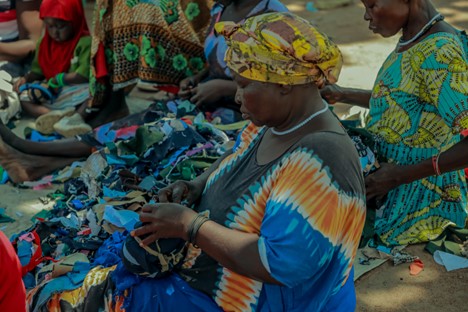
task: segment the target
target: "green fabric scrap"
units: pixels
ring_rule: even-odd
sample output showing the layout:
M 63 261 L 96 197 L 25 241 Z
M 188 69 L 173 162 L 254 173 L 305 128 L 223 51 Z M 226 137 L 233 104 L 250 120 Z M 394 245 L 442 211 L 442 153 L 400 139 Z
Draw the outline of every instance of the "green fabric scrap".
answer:
M 32 222 L 34 222 L 38 219 L 36 218 L 47 219 L 48 219 L 53 216 L 52 213 L 48 210 L 42 209 L 44 210 L 42 210 L 34 215 L 31 219 Z
M 240 121 L 235 123 L 227 124 L 214 124 L 214 128 L 215 126 L 216 128 L 224 131 L 228 131 L 239 130 L 245 127 L 249 122 L 248 120 L 243 120 L 245 121 Z
M 442 233 L 438 238 L 434 240 L 427 243 L 425 249 L 433 255 L 437 250 L 442 251 L 453 254 L 459 256 L 463 256 L 461 252 L 462 251 L 461 246 L 464 242 L 468 240 L 468 229 L 464 229 L 451 226 L 449 226 Z
M 15 219 L 14 219 L 10 217 L 5 214 L 5 210 L 4 208 L 0 208 L 0 223 L 8 223 L 15 222 Z
M 162 141 L 165 137 L 164 133 L 160 131 L 156 128 L 150 125 L 145 125 L 139 127 L 136 132 L 134 137 L 128 141 L 124 141 L 118 142 L 117 147 L 119 151 L 128 154 L 134 153 L 141 156 L 152 146 Z

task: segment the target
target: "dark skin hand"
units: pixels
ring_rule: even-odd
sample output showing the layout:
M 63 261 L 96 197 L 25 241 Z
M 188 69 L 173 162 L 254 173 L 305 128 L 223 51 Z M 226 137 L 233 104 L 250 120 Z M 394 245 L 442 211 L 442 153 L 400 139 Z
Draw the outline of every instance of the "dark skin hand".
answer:
M 416 164 L 408 165 L 399 165 L 387 163 L 381 163 L 381 168 L 375 172 L 367 176 L 365 180 L 367 196 L 367 200 L 374 198 L 380 199 L 391 190 L 402 184 L 406 184 L 431 176 L 435 174 L 434 168 L 432 163 L 432 159 L 427 159 Z M 468 157 L 468 138 L 465 138 L 447 150 L 440 154 L 438 163 L 440 172 L 443 173 L 458 170 L 468 167 L 467 161 Z
M 183 201 L 187 201 L 188 205 L 192 205 L 200 197 L 209 176 L 231 152 L 229 150 L 201 175 L 192 181 L 178 181 L 159 191 L 158 196 L 161 203 L 154 205 L 148 205 L 144 206 L 140 215 L 140 219 L 145 225 L 131 232 L 131 236 L 150 235 L 141 241 L 143 245 L 147 245 L 160 238 L 178 237 L 188 241 L 188 228 L 198 213 L 191 209 L 179 204 Z M 266 270 L 261 262 L 258 250 L 258 235 L 229 229 L 212 221 L 207 221 L 200 228 L 196 237 L 196 243 L 200 248 L 223 266 L 243 275 L 262 281 L 274 284 L 279 284 Z
M 401 177 L 400 171 L 405 169 L 404 167 L 393 164 L 387 163 L 381 163 L 379 169 L 373 173 L 366 176 L 365 181 L 367 201 L 368 200 L 375 198 L 379 200 L 384 196 L 391 190 L 402 184 Z
M 188 77 L 182 80 L 179 85 L 179 91 L 178 96 L 182 99 L 189 99 L 192 95 L 192 89 L 197 86 L 200 82 L 201 81 L 208 76 L 208 71 L 206 68 L 197 74 L 190 77 Z
M 203 191 L 204 184 L 193 182 L 195 181 L 184 181 L 180 180 L 175 182 L 167 187 L 161 189 L 158 193 L 158 198 L 160 203 L 176 203 L 180 204 L 183 200 L 190 207 L 201 195 Z
M 258 235 L 229 229 L 212 221 L 207 221 L 199 229 L 196 239 L 196 243 L 200 248 L 223 266 L 238 273 L 264 282 L 275 284 L 280 284 L 266 270 L 261 262 L 258 250 Z M 148 245 L 160 238 L 180 238 L 188 241 L 188 230 L 191 223 L 196 217 L 197 213 L 191 209 L 179 204 L 171 203 L 160 203 L 162 204 L 148 205 L 144 206 L 140 215 L 140 220 L 145 224 L 131 232 L 131 235 L 140 237 L 147 235 L 141 242 L 142 246 Z
M 237 88 L 235 82 L 227 80 L 218 79 L 214 79 L 203 83 L 199 83 L 197 86 L 191 89 L 191 94 L 190 101 L 198 107 L 202 105 L 207 105 L 215 103 L 222 99 L 224 97 L 236 95 L 235 94 Z

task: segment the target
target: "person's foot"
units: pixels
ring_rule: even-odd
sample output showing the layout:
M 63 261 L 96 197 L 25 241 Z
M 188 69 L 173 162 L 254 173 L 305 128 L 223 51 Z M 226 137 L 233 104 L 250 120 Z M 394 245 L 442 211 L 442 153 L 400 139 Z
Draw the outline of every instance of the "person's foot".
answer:
M 9 176 L 12 181 L 16 183 L 20 183 L 25 181 L 29 181 L 36 178 L 29 173 L 33 170 L 33 163 L 28 160 L 28 156 L 13 148 L 4 142 L 0 136 L 0 165 L 7 171 Z
M 52 134 L 54 131 L 54 125 L 58 122 L 65 117 L 73 115 L 75 112 L 75 107 L 70 107 L 63 110 L 53 110 L 46 114 L 40 116 L 36 119 L 35 124 L 36 130 L 43 134 Z
M 53 125 L 53 129 L 58 133 L 66 138 L 75 137 L 73 136 L 84 134 L 92 131 L 91 126 L 86 123 L 83 119 L 80 114 L 76 113 L 70 116 L 64 117 L 59 121 Z

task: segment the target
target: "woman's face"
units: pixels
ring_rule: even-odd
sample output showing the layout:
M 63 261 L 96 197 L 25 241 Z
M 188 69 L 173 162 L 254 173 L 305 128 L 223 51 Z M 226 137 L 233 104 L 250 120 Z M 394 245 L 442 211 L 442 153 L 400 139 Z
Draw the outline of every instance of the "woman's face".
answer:
M 369 22 L 369 28 L 375 33 L 377 33 L 384 37 L 390 37 L 398 33 L 402 28 L 406 27 L 408 21 L 409 9 L 409 4 L 408 0 L 361 0 L 365 7 L 365 12 L 364 19 Z
M 44 22 L 48 33 L 52 39 L 58 42 L 63 42 L 68 40 L 72 38 L 73 36 L 73 29 L 72 24 L 71 22 L 55 18 L 44 18 Z
M 248 79 L 234 73 L 234 80 L 237 85 L 237 91 L 235 97 L 235 101 L 239 104 L 243 119 L 252 121 L 257 126 L 265 126 L 272 127 L 280 125 L 285 115 L 285 103 L 280 103 L 281 96 L 279 93 L 279 86 L 269 83 L 260 82 Z

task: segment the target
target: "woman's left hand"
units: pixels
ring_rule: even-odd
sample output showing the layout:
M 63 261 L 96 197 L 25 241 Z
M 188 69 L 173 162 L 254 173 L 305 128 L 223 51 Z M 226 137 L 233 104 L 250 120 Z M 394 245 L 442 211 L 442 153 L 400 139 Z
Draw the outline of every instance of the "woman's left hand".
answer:
M 365 178 L 366 191 L 367 199 L 368 201 L 374 197 L 379 199 L 386 195 L 389 191 L 398 186 L 404 183 L 402 181 L 403 171 L 403 167 L 398 165 L 387 163 L 381 163 L 379 169 Z
M 140 237 L 143 236 L 147 236 L 142 241 L 143 245 L 148 245 L 160 238 L 181 238 L 187 240 L 187 236 L 188 226 L 196 215 L 196 213 L 191 209 L 179 204 L 171 203 L 161 203 L 157 204 L 144 206 L 140 215 L 140 220 L 144 225 L 132 231 L 131 235 Z

